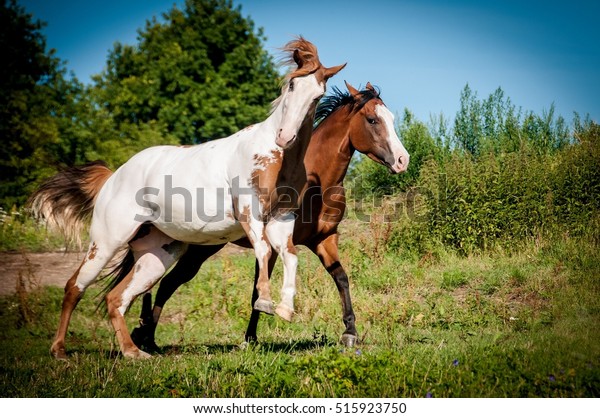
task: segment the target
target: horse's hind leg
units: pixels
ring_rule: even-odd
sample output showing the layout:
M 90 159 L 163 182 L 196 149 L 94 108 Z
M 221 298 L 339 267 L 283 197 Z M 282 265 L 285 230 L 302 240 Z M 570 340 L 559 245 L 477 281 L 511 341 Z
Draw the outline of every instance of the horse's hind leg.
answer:
M 88 286 L 94 282 L 102 270 L 114 255 L 118 249 L 104 244 L 99 244 L 92 242 L 80 266 L 68 281 L 65 286 L 65 293 L 63 299 L 59 326 L 50 350 L 52 355 L 58 359 L 66 359 L 65 339 L 71 317 L 73 312 Z
M 343 267 L 340 262 L 338 251 L 338 236 L 336 232 L 319 241 L 314 245 L 309 246 L 313 252 L 317 254 L 321 262 L 333 279 L 338 290 L 341 301 L 343 313 L 343 321 L 346 327 L 341 339 L 343 344 L 349 347 L 354 346 L 358 340 L 357 331 L 355 325 L 355 315 L 353 310 L 349 287 L 349 282 L 348 277 Z
M 144 302 L 148 301 L 148 303 L 143 303 L 142 310 L 140 317 L 140 327 L 135 328 L 131 335 L 133 342 L 140 348 L 150 351 L 157 351 L 158 347 L 155 342 L 155 333 L 158 322 L 164 306 L 167 301 L 179 287 L 194 278 L 204 261 L 221 249 L 225 245 L 210 245 L 212 246 L 189 245 L 187 250 L 174 267 L 160 282 L 153 309 L 151 306 L 151 293 L 144 294 Z
M 137 240 L 130 243 L 136 262 L 133 268 L 125 278 L 113 289 L 107 294 L 106 299 L 109 316 L 117 337 L 122 354 L 128 358 L 146 358 L 150 355 L 142 351 L 135 345 L 128 332 L 124 315 L 133 300 L 139 295 L 147 291 L 163 276 L 166 271 L 181 255 L 185 250 L 185 244 L 176 241 L 154 228 L 151 233 L 142 239 Z

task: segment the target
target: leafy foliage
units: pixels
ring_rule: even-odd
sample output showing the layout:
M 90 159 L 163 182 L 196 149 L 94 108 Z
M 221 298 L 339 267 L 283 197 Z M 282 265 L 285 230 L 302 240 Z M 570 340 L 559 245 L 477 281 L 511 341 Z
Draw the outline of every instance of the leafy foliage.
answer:
M 570 133 L 562 117 L 554 118 L 554 104 L 541 116 L 535 115 L 532 111 L 524 114 L 521 109 L 516 109 L 509 98 L 505 97 L 504 93 L 500 87 L 485 100 L 481 101 L 477 99 L 477 93 L 472 91 L 468 83 L 461 93 L 460 102 L 461 106 L 455 118 L 454 125 L 453 143 L 456 149 L 464 151 L 474 157 L 491 152 L 495 154 L 518 151 L 522 146 L 531 146 L 539 153 L 555 152 L 570 142 Z
M 467 84 L 461 95 L 461 108 L 454 120 L 454 130 L 449 130 L 442 116 L 429 127 L 413 118 L 407 110 L 397 130 L 411 156 L 409 172 L 393 178 L 381 167 L 362 159 L 351 170 L 352 198 L 359 200 L 374 196 L 390 195 L 396 209 L 404 209 L 404 219 L 389 228 L 388 250 L 425 254 L 446 246 L 467 254 L 499 246 L 511 248 L 526 240 L 541 234 L 585 234 L 600 220 L 600 139 L 597 124 L 587 119 L 583 121 L 575 114 L 573 129 L 568 129 L 562 117 L 555 118 L 553 106 L 541 116 L 516 110 L 500 88 L 485 100 L 480 101 Z M 398 210 L 392 215 L 397 221 L 400 214 Z
M 199 143 L 229 135 L 246 126 L 261 120 L 266 116 L 269 100 L 277 98 L 279 78 L 271 57 L 262 50 L 262 30 L 255 34 L 253 21 L 242 17 L 240 6 L 234 8 L 231 1 L 219 0 L 187 0 L 183 11 L 175 7 L 163 15 L 164 23 L 155 18 L 139 31 L 138 45 L 130 46 L 117 43 L 109 55 L 106 70 L 94 79 L 96 84 L 93 90 L 97 103 L 109 113 L 121 131 L 130 125 L 150 127 L 161 133 L 171 135 L 183 144 Z
M 539 154 L 534 145 L 515 152 L 497 154 L 487 153 L 474 160 L 470 155 L 455 151 L 446 161 L 429 160 L 422 167 L 419 179 L 409 195 L 417 195 L 422 199 L 417 211 L 398 223 L 390 240 L 390 248 L 401 249 L 411 248 L 418 253 L 429 252 L 436 243 L 460 250 L 464 255 L 500 246 L 511 250 L 524 241 L 542 235 L 570 234 L 583 235 L 597 229 L 600 218 L 600 137 L 597 123 L 589 122 L 585 128 L 576 134 L 577 141 L 552 154 Z
M 0 5 L 0 47 L 2 51 L 4 64 L 0 68 L 0 158 L 0 170 L 2 181 L 0 185 L 0 206 L 7 207 L 23 203 L 25 197 L 32 189 L 32 181 L 49 172 L 48 168 L 54 160 L 54 153 L 59 149 L 60 137 L 60 125 L 65 119 L 65 106 L 70 92 L 65 89 L 66 83 L 60 61 L 55 57 L 53 49 L 46 53 L 45 39 L 41 33 L 43 24 L 37 21 L 13 0 L 5 1 Z
M 255 31 L 253 22 L 228 0 L 187 0 L 183 11 L 176 7 L 164 14 L 161 20 L 154 18 L 139 32 L 138 43 L 132 46 L 116 43 L 109 55 L 106 70 L 94 77 L 92 86 L 84 86 L 74 78 L 68 79 L 62 64 L 54 55 L 54 50 L 46 51 L 46 41 L 41 31 L 43 25 L 12 0 L 3 3 L 0 9 L 1 36 L 0 41 L 7 65 L 1 68 L 0 98 L 0 169 L 3 175 L 0 190 L 0 207 L 9 208 L 22 205 L 37 183 L 60 167 L 101 159 L 116 168 L 142 149 L 159 144 L 192 144 L 227 136 L 266 117 L 270 104 L 278 95 L 279 76 L 272 58 L 262 49 L 262 30 Z

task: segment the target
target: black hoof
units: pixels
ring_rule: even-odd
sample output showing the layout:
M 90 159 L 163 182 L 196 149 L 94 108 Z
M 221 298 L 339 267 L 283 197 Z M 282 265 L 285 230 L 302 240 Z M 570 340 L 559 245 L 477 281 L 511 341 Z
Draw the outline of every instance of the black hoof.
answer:
M 137 347 L 139 348 L 144 341 L 147 337 L 143 331 L 141 327 L 138 327 L 134 328 L 130 335 L 132 340 Z
M 160 348 L 156 344 L 153 338 L 149 335 L 145 331 L 142 327 L 137 327 L 132 331 L 131 336 L 132 340 L 136 346 L 140 349 L 150 353 L 155 353 L 160 352 Z

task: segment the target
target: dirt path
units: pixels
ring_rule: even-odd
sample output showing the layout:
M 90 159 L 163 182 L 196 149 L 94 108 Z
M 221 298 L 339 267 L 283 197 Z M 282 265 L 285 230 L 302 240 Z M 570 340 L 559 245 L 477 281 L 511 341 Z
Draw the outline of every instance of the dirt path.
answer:
M 52 285 L 63 287 L 68 279 L 77 268 L 83 259 L 84 253 L 74 252 L 16 253 L 11 252 L 0 252 L 0 295 L 6 295 L 14 293 L 17 288 L 17 283 L 20 278 L 28 291 L 33 287 L 41 285 Z
M 27 290 L 43 285 L 54 285 L 62 288 L 73 273 L 81 265 L 85 252 L 52 252 L 34 253 L 0 252 L 0 296 L 15 293 L 19 279 L 25 285 Z M 216 256 L 239 254 L 249 250 L 229 243 Z

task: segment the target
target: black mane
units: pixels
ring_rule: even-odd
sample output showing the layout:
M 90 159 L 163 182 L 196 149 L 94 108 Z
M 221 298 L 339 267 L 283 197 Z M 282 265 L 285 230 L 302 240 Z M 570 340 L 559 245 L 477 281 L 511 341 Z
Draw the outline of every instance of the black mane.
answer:
M 315 128 L 325 119 L 340 107 L 348 105 L 355 106 L 359 109 L 372 99 L 380 97 L 380 91 L 376 87 L 374 91 L 367 89 L 361 91 L 358 100 L 348 92 L 342 92 L 338 87 L 333 87 L 333 93 L 323 98 L 318 105 L 315 114 Z

